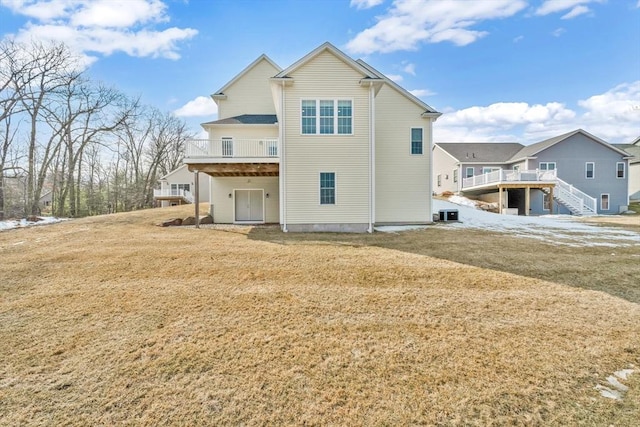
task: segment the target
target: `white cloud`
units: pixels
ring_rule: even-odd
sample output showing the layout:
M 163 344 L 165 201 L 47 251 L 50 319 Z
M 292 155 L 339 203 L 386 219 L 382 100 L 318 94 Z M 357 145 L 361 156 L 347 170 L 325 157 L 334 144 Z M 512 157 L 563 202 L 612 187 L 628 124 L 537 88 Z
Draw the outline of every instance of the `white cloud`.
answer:
M 415 66 L 415 64 L 411 63 L 403 63 L 403 67 L 402 70 L 408 74 L 410 74 L 414 76 L 416 75 Z
M 573 110 L 558 102 L 531 105 L 524 102 L 496 103 L 488 106 L 475 106 L 456 111 L 446 112 L 434 125 L 434 141 L 439 142 L 458 141 L 462 142 L 483 141 L 517 141 L 525 144 L 535 142 L 580 128 L 584 129 L 610 143 L 626 143 L 637 138 L 640 132 L 640 81 L 621 84 L 603 93 L 576 102 L 578 108 Z
M 433 96 L 437 94 L 437 93 L 428 89 L 416 89 L 412 90 L 407 91 L 418 98 Z
M 376 6 L 382 3 L 385 0 L 351 0 L 350 5 L 352 7 L 356 7 L 356 9 L 368 9 Z
M 217 114 L 218 111 L 217 106 L 213 100 L 209 97 L 203 96 L 198 96 L 173 112 L 175 115 L 181 117 L 211 116 Z
M 524 39 L 524 36 L 522 35 L 515 37 L 513 40 L 514 43 L 518 43 Z
M 386 78 L 387 77 L 391 80 L 397 83 L 401 82 L 403 80 L 403 76 L 402 75 L 392 74 L 386 74 Z
M 362 31 L 347 43 L 346 48 L 352 54 L 368 54 L 376 52 L 386 53 L 401 50 L 416 50 L 421 43 L 435 43 L 448 41 L 460 46 L 467 45 L 488 34 L 488 32 L 469 29 L 482 21 L 509 17 L 524 9 L 528 4 L 523 0 L 501 0 L 466 2 L 451 0 L 395 0 L 389 11 L 384 16 L 379 16 L 376 24 Z
M 559 27 L 551 33 L 554 37 L 559 37 L 567 31 L 564 28 L 560 27 Z
M 591 12 L 591 11 L 592 10 L 585 6 L 580 5 L 575 7 L 572 10 L 560 18 L 564 20 L 568 19 L 571 19 L 580 15 Z
M 567 10 L 571 10 L 567 14 L 562 17 L 562 19 L 569 19 L 584 13 L 590 12 L 590 9 L 584 5 L 591 3 L 600 3 L 604 0 L 545 0 L 542 5 L 535 10 L 535 15 L 544 16 L 549 14 L 563 12 Z
M 18 41 L 28 42 L 32 40 L 37 40 L 62 42 L 91 60 L 97 59 L 92 54 L 96 53 L 107 55 L 120 51 L 132 56 L 143 57 L 161 57 L 169 59 L 176 59 L 180 58 L 178 47 L 179 42 L 193 38 L 197 33 L 196 29 L 172 27 L 160 30 L 154 27 L 159 23 L 168 22 L 169 18 L 166 14 L 166 5 L 160 0 L 0 0 L 15 13 L 34 18 L 35 22 L 28 22 L 15 36 Z

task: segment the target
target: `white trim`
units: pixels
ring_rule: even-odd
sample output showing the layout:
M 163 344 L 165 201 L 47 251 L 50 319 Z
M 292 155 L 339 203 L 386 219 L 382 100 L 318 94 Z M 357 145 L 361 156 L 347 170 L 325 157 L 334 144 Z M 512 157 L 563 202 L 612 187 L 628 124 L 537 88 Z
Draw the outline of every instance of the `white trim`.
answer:
M 542 192 L 542 211 L 546 211 L 547 212 L 551 210 L 546 208 L 545 207 L 545 199 L 546 197 L 550 197 L 552 196 L 548 193 Z M 551 205 L 551 200 L 550 202 L 550 207 Z
M 601 193 L 600 196 L 600 210 L 605 211 L 609 211 L 611 206 L 610 194 L 608 193 Z M 607 198 L 607 207 L 606 210 L 603 206 L 603 197 L 606 196 Z
M 322 97 L 320 98 L 300 98 L 299 103 L 300 108 L 299 111 L 300 136 L 353 136 L 354 134 L 355 105 L 353 98 L 332 98 Z M 320 101 L 332 101 L 334 110 L 333 121 L 333 133 L 320 133 Z M 351 104 L 351 133 L 338 133 L 338 101 L 349 101 Z M 315 133 L 303 133 L 303 126 L 302 103 L 304 101 L 315 101 L 315 108 L 316 112 L 315 117 Z
M 375 128 L 376 130 L 375 121 L 375 89 L 373 84 L 370 84 L 369 89 L 369 166 L 369 223 L 368 232 L 373 234 L 373 225 L 375 222 Z
M 327 206 L 337 206 L 338 202 L 337 193 L 337 173 L 334 171 L 318 171 L 318 187 L 317 185 L 318 192 L 318 196 L 317 200 L 320 207 Z M 330 173 L 334 174 L 334 204 L 326 203 L 322 204 L 321 199 L 321 173 Z
M 281 208 L 281 223 L 283 232 L 288 232 L 287 226 L 287 222 L 286 187 L 286 133 L 284 129 L 284 123 L 286 123 L 286 109 L 285 92 L 286 82 L 282 80 L 281 93 L 281 104 L 282 124 L 279 125 L 279 132 L 281 137 L 280 141 L 281 151 L 280 173 L 279 180 L 281 183 L 281 192 L 280 196 Z
M 626 177 L 626 169 L 625 162 L 616 162 L 616 168 L 615 172 L 617 180 L 618 179 L 625 179 Z M 622 165 L 622 170 L 623 176 L 621 177 L 618 176 L 618 165 Z
M 424 127 L 421 127 L 413 126 L 411 127 L 410 128 L 410 137 L 409 152 L 411 156 L 424 156 L 425 150 L 425 146 L 424 142 L 425 138 L 425 132 Z M 415 129 L 421 129 L 422 133 L 421 134 L 421 152 L 420 154 L 414 153 L 412 152 L 413 146 L 412 131 Z
M 595 179 L 595 162 L 585 162 L 585 179 Z M 593 165 L 592 171 L 592 175 L 590 178 L 588 175 L 588 166 L 589 164 Z

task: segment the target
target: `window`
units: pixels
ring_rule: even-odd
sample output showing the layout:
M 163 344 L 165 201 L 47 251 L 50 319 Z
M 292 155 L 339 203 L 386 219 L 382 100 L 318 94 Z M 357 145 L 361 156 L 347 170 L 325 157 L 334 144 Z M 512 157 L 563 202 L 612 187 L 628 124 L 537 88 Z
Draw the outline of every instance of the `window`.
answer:
M 466 167 L 465 172 L 465 177 L 468 178 L 473 177 L 474 175 L 474 168 L 472 167 Z
M 609 210 L 609 194 L 601 194 L 600 199 L 600 206 L 601 210 Z
M 334 134 L 334 102 L 331 100 L 320 100 L 319 104 L 320 108 L 320 134 Z
M 595 176 L 595 163 L 593 162 L 586 162 L 585 165 L 585 177 L 588 179 L 593 179 Z
M 351 101 L 347 100 L 338 100 L 338 134 L 352 134 L 352 108 Z
M 437 186 L 440 187 L 442 182 L 442 178 L 440 174 L 438 175 L 437 176 Z
M 301 114 L 302 120 L 301 124 L 302 128 L 302 134 L 316 134 L 316 100 L 303 100 Z
M 540 162 L 539 165 L 539 169 L 544 171 L 549 170 L 555 170 L 556 168 L 556 162 Z
M 301 134 L 320 134 L 324 135 L 341 134 L 352 134 L 352 100 L 301 100 Z
M 625 178 L 625 163 L 621 162 L 617 162 L 619 163 L 616 163 L 616 176 L 618 179 L 622 179 Z
M 551 207 L 551 199 L 549 194 L 545 193 L 543 193 L 543 210 L 548 211 L 550 211 Z
M 520 165 L 514 165 L 512 168 L 513 171 L 519 171 L 520 169 Z
M 456 169 L 454 170 L 453 171 L 453 182 L 456 183 L 458 182 L 458 170 Z
M 411 155 L 423 155 L 423 128 L 411 128 Z
M 183 191 L 190 191 L 190 184 L 171 184 L 171 195 L 175 196 L 178 195 L 182 195 Z
M 232 138 L 227 137 L 223 137 L 222 140 L 222 156 L 225 157 L 233 157 L 233 142 Z
M 320 205 L 331 204 L 335 204 L 335 173 L 331 172 L 330 173 L 324 172 L 320 172 Z

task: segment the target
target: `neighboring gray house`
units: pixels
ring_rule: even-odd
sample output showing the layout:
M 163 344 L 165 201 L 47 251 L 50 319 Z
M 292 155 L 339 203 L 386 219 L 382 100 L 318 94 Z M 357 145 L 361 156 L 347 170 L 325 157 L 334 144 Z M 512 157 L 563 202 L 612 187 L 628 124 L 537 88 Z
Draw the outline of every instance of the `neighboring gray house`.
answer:
M 602 214 L 616 214 L 628 209 L 629 162 L 630 154 L 583 130 L 579 129 L 574 131 L 527 146 L 516 143 L 435 143 L 434 148 L 433 187 L 436 195 L 447 191 L 470 196 L 493 202 L 498 202 L 502 213 L 526 215 L 551 213 L 585 215 Z
M 629 199 L 635 201 L 640 201 L 640 137 L 639 137 L 630 144 L 619 144 L 613 145 L 617 148 L 622 149 L 633 156 L 629 161 L 629 170 L 628 174 L 629 186 Z

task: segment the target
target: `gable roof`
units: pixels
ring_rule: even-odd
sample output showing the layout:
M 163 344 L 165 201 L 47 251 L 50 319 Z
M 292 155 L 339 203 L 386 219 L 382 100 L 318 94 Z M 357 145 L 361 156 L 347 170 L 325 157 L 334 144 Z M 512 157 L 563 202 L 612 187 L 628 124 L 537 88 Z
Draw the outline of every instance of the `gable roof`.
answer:
M 293 73 L 301 67 L 309 62 L 325 51 L 328 51 L 341 60 L 346 64 L 367 78 L 375 79 L 380 78 L 375 74 L 345 54 L 329 42 L 326 42 L 321 45 L 303 57 L 287 68 L 283 70 L 273 77 L 277 79 L 282 78 L 290 78 L 289 74 Z
M 612 144 L 617 148 L 621 149 L 633 157 L 629 161 L 630 164 L 640 163 L 640 145 L 632 144 Z
M 238 116 L 230 117 L 218 120 L 202 123 L 202 125 L 234 124 L 249 124 L 270 125 L 278 123 L 277 115 L 273 114 L 245 114 Z
M 542 151 L 547 149 L 579 133 L 606 147 L 611 149 L 623 155 L 627 156 L 629 154 L 622 150 L 591 134 L 581 129 L 578 129 L 552 138 L 551 138 L 526 146 L 510 159 L 513 161 L 527 157 L 531 157 L 535 156 Z
M 169 172 L 165 175 L 159 178 L 159 181 L 163 181 L 167 180 L 168 177 L 182 170 L 183 169 L 188 167 L 185 163 L 177 168 Z
M 469 163 L 502 163 L 506 162 L 513 157 L 513 155 L 520 151 L 524 146 L 518 143 L 469 143 L 455 142 L 453 143 L 436 143 L 435 145 L 439 147 L 451 156 L 460 162 Z
M 252 69 L 258 65 L 261 61 L 266 61 L 279 71 L 283 69 L 279 66 L 265 54 L 259 55 L 259 57 L 246 67 L 221 88 L 213 94 L 211 96 L 212 98 L 224 96 L 224 92 L 235 83 L 239 80 Z
M 407 98 L 425 110 L 425 113 L 432 113 L 437 114 L 436 118 L 443 114 L 440 113 L 408 91 L 400 86 L 396 83 L 367 63 L 362 60 L 363 59 L 359 59 L 355 62 L 366 68 L 373 73 L 379 78 L 383 79 L 388 85 Z

